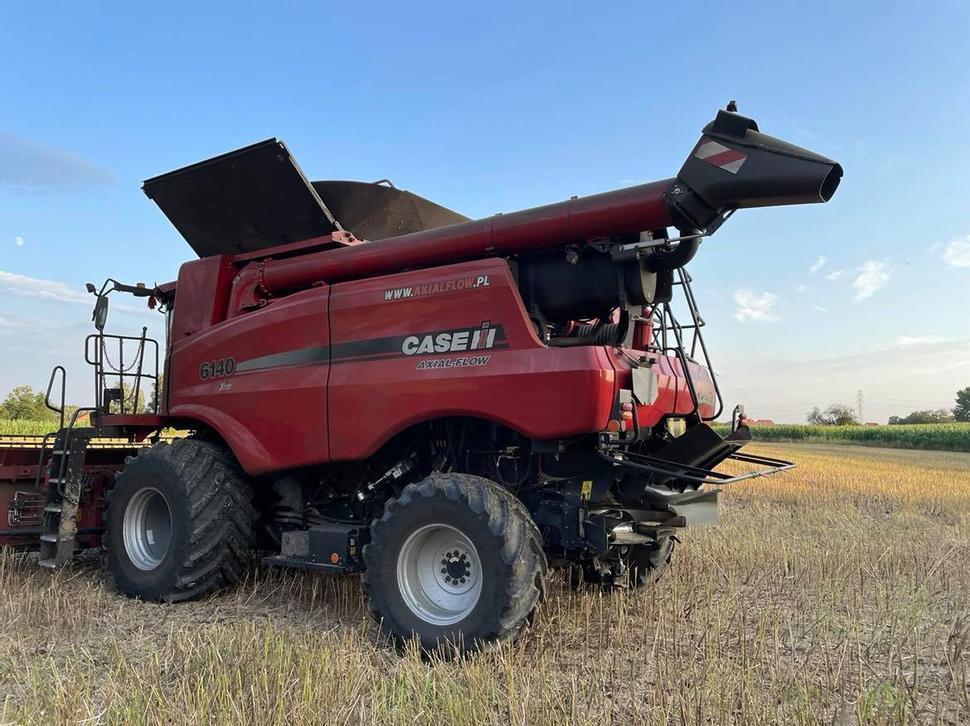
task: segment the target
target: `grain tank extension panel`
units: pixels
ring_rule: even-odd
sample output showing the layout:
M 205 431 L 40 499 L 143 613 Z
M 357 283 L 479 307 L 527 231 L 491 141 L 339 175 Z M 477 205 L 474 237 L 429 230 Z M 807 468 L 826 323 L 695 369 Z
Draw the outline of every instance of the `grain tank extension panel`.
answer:
M 309 182 L 282 141 L 269 139 L 147 180 L 143 184 L 144 193 L 154 201 L 200 257 L 251 252 L 277 245 L 328 235 L 343 228 L 359 238 L 372 240 L 467 221 L 466 217 L 411 193 L 383 184 L 347 181 Z

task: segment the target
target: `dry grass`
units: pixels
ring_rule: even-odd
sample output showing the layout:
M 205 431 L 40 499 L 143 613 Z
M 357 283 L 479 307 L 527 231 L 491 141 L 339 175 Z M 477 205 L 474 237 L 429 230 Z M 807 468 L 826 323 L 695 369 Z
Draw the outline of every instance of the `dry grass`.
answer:
M 690 532 L 668 575 L 652 591 L 619 597 L 578 596 L 557 585 L 535 623 L 518 643 L 466 661 L 425 663 L 413 652 L 400 657 L 384 644 L 364 615 L 356 579 L 265 572 L 232 593 L 188 605 L 159 607 L 118 597 L 93 562 L 54 576 L 9 553 L 0 558 L 0 714 L 4 721 L 34 723 L 489 723 L 830 723 L 967 722 L 970 718 L 968 665 L 970 626 L 970 455 L 763 444 L 759 451 L 797 457 L 801 468 L 785 476 L 736 486 L 725 496 L 720 525 Z

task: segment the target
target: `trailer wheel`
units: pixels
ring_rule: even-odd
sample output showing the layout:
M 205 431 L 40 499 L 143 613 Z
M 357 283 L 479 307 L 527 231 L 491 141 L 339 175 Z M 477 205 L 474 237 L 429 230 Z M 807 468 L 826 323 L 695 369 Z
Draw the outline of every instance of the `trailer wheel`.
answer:
M 460 474 L 436 474 L 406 487 L 399 498 L 388 500 L 382 517 L 371 524 L 371 541 L 363 550 L 365 569 L 362 577 L 372 614 L 381 625 L 400 645 L 417 636 L 424 651 L 456 647 L 462 651 L 482 649 L 498 641 L 514 638 L 529 619 L 544 591 L 547 566 L 541 535 L 524 506 L 508 490 L 482 477 Z
M 674 546 L 674 539 L 670 537 L 662 537 L 656 543 L 631 545 L 623 557 L 624 563 L 622 573 L 618 573 L 616 566 L 612 565 L 602 569 L 592 564 L 585 564 L 578 568 L 574 567 L 570 571 L 570 580 L 575 589 L 583 585 L 597 587 L 607 592 L 623 589 L 637 589 L 656 583 L 671 562 Z
M 107 531 L 103 540 L 107 565 L 120 591 L 130 596 L 146 600 L 172 602 L 194 598 L 237 582 L 250 564 L 253 545 L 253 526 L 256 516 L 249 484 L 227 451 L 216 444 L 193 439 L 183 439 L 170 443 L 159 443 L 140 452 L 121 472 L 108 496 Z

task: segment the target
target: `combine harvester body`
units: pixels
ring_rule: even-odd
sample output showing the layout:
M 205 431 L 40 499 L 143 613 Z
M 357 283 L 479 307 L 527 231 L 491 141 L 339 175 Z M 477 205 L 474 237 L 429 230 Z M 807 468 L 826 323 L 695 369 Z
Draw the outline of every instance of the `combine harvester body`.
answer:
M 702 243 L 737 209 L 828 201 L 843 174 L 837 163 L 761 133 L 751 119 L 722 110 L 674 178 L 475 221 L 385 183 L 308 182 L 282 143 L 272 139 L 147 181 L 144 188 L 200 257 L 181 266 L 177 281 L 151 288 L 108 281 L 96 294 L 95 332 L 85 343 L 97 388 L 87 427 L 68 422 L 48 438 L 0 445 L 0 503 L 9 513 L 0 544 L 40 548 L 42 565 L 60 567 L 83 547 L 103 545 L 120 590 L 138 597 L 171 601 L 193 597 L 235 581 L 254 552 L 267 564 L 337 572 L 362 571 L 372 608 L 390 634 L 403 640 L 416 635 L 427 649 L 449 642 L 468 649 L 516 635 L 536 604 L 548 566 L 567 565 L 585 582 L 608 588 L 638 586 L 654 580 L 669 560 L 675 535 L 689 524 L 714 520 L 719 485 L 788 468 L 791 464 L 738 451 L 750 437 L 742 420 L 725 439 L 708 426 L 724 410 L 701 333 L 702 324 L 685 267 Z M 166 344 L 102 333 L 112 291 L 146 297 L 166 314 Z M 714 469 L 728 457 L 748 463 L 755 470 L 731 477 Z M 159 403 L 151 414 L 132 409 L 140 391 Z M 157 440 L 164 428 L 193 432 L 174 444 Z

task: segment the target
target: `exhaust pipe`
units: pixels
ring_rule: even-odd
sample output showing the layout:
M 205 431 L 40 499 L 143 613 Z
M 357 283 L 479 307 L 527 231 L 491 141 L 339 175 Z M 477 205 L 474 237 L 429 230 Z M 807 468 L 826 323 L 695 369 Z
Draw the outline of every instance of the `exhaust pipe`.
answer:
M 710 235 L 735 209 L 826 202 L 832 197 L 839 185 L 843 172 L 842 167 L 833 160 L 760 132 L 754 120 L 729 111 L 719 111 L 715 120 L 706 126 L 699 141 L 677 175 L 677 181 L 667 190 L 666 199 L 677 227 L 682 230 L 702 229 Z

